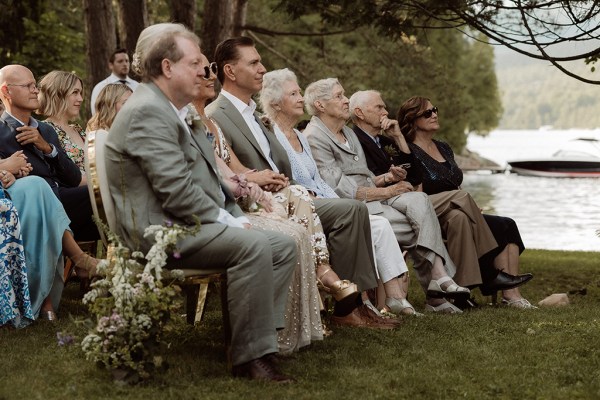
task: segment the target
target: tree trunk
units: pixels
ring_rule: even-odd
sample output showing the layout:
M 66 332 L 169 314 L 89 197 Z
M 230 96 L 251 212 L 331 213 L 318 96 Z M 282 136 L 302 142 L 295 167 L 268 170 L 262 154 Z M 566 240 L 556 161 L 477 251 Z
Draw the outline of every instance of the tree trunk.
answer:
M 116 46 L 116 40 L 115 25 L 113 9 L 111 0 L 83 0 L 86 32 L 86 52 L 88 61 L 87 66 L 87 84 L 88 90 L 85 91 L 86 103 L 89 104 L 92 88 L 109 74 L 108 61 Z M 86 116 L 90 116 L 90 106 L 85 107 L 86 112 Z
M 147 5 L 145 0 L 118 0 L 119 10 L 119 46 L 127 49 L 131 61 L 139 35 L 149 24 Z
M 189 29 L 193 31 L 195 30 L 196 8 L 196 0 L 171 0 L 171 20 L 176 23 L 180 23 L 184 25 Z
M 231 37 L 240 36 L 242 33 L 246 18 L 247 4 L 247 0 L 205 0 L 204 7 L 204 15 L 201 39 L 202 39 L 202 50 L 209 60 L 213 61 L 215 51 L 217 44 L 226 39 Z

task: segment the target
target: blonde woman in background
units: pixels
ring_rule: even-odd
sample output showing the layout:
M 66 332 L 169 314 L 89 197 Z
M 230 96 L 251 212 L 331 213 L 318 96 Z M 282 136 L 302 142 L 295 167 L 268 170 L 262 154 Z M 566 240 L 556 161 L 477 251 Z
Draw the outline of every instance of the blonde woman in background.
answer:
M 51 125 L 57 133 L 60 143 L 67 155 L 79 168 L 82 172 L 81 187 L 87 183 L 84 167 L 84 153 L 85 131 L 79 124 L 70 122 L 78 119 L 83 99 L 83 82 L 76 74 L 64 71 L 51 71 L 40 80 L 38 98 L 40 106 L 37 113 L 46 117 L 45 122 Z

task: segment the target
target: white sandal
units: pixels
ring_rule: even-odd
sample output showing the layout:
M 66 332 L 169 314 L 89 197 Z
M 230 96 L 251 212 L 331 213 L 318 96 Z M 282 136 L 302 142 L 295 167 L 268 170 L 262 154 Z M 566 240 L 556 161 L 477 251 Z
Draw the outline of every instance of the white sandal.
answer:
M 433 306 L 428 304 L 425 305 L 425 311 L 432 312 L 441 313 L 456 314 L 460 314 L 464 312 L 449 302 L 445 302 L 437 306 Z
M 423 314 L 416 311 L 412 304 L 405 299 L 390 298 L 386 298 L 385 303 L 386 307 L 393 313 L 397 315 L 404 315 L 423 316 Z
M 532 305 L 529 301 L 524 298 L 522 298 L 514 300 L 508 300 L 503 298 L 502 300 L 502 304 L 511 307 L 522 309 L 537 309 L 539 308 L 533 305 Z
M 436 280 L 431 280 L 428 286 L 427 293 L 427 297 L 440 298 L 450 298 L 465 297 L 470 296 L 470 289 L 457 285 L 449 276 L 445 276 Z M 444 288 L 441 286 L 449 282 L 452 282 Z

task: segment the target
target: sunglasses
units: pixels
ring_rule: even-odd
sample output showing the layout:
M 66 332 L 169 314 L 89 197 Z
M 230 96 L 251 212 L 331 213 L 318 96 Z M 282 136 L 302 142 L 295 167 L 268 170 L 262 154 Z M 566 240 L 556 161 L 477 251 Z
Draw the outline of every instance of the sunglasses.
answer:
M 428 109 L 422 112 L 418 117 L 423 117 L 427 119 L 431 117 L 433 114 L 434 112 L 437 116 L 438 114 L 438 107 L 435 106 L 430 109 Z
M 208 65 L 210 66 L 204 66 L 204 75 L 202 78 L 206 80 L 209 80 L 211 75 L 211 72 L 216 75 L 217 75 L 218 68 L 216 62 L 213 62 Z

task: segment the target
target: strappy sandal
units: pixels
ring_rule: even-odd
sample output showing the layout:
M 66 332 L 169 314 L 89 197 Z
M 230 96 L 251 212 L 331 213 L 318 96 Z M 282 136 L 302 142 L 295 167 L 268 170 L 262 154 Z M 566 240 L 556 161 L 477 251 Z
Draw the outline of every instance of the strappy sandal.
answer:
M 427 296 L 435 298 L 447 298 L 470 297 L 470 289 L 457 285 L 449 276 L 445 276 L 439 279 L 430 281 L 427 291 Z M 447 282 L 448 284 L 444 286 Z
M 508 300 L 503 298 L 502 300 L 502 304 L 506 306 L 522 309 L 537 309 L 538 307 L 533 305 L 527 300 L 524 298 L 522 298 L 514 300 Z
M 96 275 L 96 268 L 99 261 L 98 259 L 94 258 L 83 251 L 82 253 L 74 257 L 70 257 L 70 258 L 74 265 L 75 272 L 77 276 L 84 279 L 92 277 Z
M 357 285 L 353 283 L 348 280 L 339 280 L 334 282 L 329 286 L 324 285 L 321 280 L 328 272 L 333 272 L 331 268 L 329 268 L 317 278 L 317 284 L 318 288 L 333 296 L 336 301 L 339 301 L 351 295 L 358 293 Z
M 457 314 L 464 313 L 460 309 L 448 302 L 445 302 L 437 306 L 433 306 L 428 304 L 426 304 L 425 309 L 425 311 L 430 312 L 440 313 Z
M 386 308 L 390 310 L 393 313 L 397 315 L 404 315 L 423 316 L 423 313 L 416 312 L 415 308 L 406 299 L 386 298 L 385 300 Z

